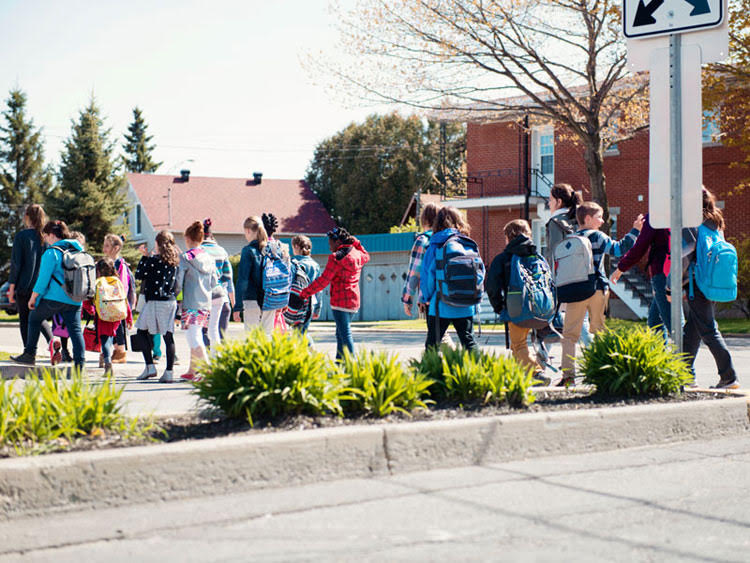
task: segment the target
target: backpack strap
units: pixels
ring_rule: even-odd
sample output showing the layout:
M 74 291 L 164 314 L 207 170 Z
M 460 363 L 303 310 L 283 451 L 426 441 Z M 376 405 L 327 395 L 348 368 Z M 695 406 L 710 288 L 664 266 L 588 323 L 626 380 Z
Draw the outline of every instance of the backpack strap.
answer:
M 694 274 L 694 269 L 695 263 L 693 260 L 688 267 L 688 273 L 689 285 L 688 294 L 689 300 L 694 300 L 694 280 L 693 282 Z

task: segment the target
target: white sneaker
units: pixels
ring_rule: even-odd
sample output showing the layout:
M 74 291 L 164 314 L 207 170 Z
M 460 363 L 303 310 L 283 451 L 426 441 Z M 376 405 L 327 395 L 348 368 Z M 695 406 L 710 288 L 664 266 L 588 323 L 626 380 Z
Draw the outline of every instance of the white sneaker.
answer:
M 171 383 L 174 381 L 173 376 L 173 370 L 165 370 L 163 374 L 159 380 L 160 383 Z
M 143 372 L 137 377 L 137 380 L 146 380 L 155 377 L 157 373 L 156 367 L 152 364 L 148 364 L 145 368 Z

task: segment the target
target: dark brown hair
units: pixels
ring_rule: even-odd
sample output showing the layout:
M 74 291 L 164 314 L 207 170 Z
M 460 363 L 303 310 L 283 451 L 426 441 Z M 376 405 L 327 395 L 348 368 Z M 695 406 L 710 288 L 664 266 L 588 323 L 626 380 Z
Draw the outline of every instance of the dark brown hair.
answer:
M 576 214 L 577 221 L 580 227 L 583 227 L 584 222 L 586 217 L 593 216 L 599 212 L 603 212 L 603 208 L 595 202 L 591 201 L 592 202 L 585 202 L 581 204 L 577 207 Z
M 704 220 L 709 220 L 716 224 L 716 228 L 719 230 L 724 230 L 725 224 L 722 211 L 716 205 L 716 198 L 709 190 L 704 187 L 702 189 L 702 200 L 703 216 Z
M 441 208 L 438 212 L 433 225 L 433 231 L 436 233 L 449 228 L 453 228 L 457 230 L 462 234 L 468 236 L 470 233 L 470 226 L 466 222 L 458 209 L 454 207 L 447 206 Z
M 568 183 L 560 183 L 554 185 L 551 189 L 550 196 L 562 201 L 563 207 L 568 208 L 568 218 L 572 220 L 572 219 L 576 218 L 576 212 L 577 206 L 581 205 L 582 200 L 579 194 Z
M 504 226 L 504 233 L 510 243 L 511 241 L 520 235 L 524 235 L 530 238 L 531 232 L 529 224 L 525 219 L 517 219 L 509 222 Z
M 199 221 L 195 221 L 186 229 L 184 233 L 185 237 L 196 243 L 202 243 L 204 239 L 204 231 L 203 224 Z
M 312 246 L 310 239 L 306 236 L 302 235 L 297 235 L 292 238 L 292 245 L 297 247 L 300 251 L 302 256 L 309 256 L 311 252 Z
M 40 241 L 43 242 L 43 228 L 47 220 L 46 214 L 41 206 L 37 204 L 30 204 L 26 209 L 24 215 L 29 219 L 30 227 L 36 231 Z
M 117 276 L 116 272 L 114 262 L 111 258 L 105 257 L 96 262 L 96 273 L 97 277 L 110 276 Z
M 51 234 L 55 236 L 60 239 L 67 239 L 71 238 L 71 234 L 65 222 L 57 220 L 53 221 L 48 221 L 43 228 L 42 231 L 45 234 Z
M 432 202 L 425 205 L 421 212 L 420 217 L 420 226 L 428 226 L 431 228 L 434 223 L 436 217 L 439 210 L 439 206 Z
M 157 234 L 155 239 L 158 253 L 162 260 L 172 267 L 179 265 L 180 255 L 180 251 L 176 244 L 174 237 L 170 231 L 166 230 L 162 230 Z

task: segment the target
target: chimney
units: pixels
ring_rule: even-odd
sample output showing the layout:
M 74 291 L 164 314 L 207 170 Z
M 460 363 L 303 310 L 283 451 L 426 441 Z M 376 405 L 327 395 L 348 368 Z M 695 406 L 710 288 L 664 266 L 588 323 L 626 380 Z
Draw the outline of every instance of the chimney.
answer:
M 263 174 L 260 172 L 253 172 L 253 179 L 255 184 L 257 185 L 261 184 Z
M 189 182 L 190 170 L 188 169 L 182 169 L 181 171 L 180 169 L 181 180 L 185 182 Z

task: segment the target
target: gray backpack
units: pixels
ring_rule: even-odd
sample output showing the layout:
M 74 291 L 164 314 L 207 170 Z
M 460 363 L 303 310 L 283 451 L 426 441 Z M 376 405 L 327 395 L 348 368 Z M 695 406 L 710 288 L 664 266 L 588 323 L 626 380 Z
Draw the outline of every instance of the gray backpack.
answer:
M 63 282 L 53 276 L 54 281 L 58 283 L 63 289 L 67 296 L 76 301 L 80 302 L 87 299 L 92 299 L 95 294 L 96 268 L 94 259 L 90 254 L 71 246 L 64 248 L 57 246 L 53 246 L 49 248 L 60 251 L 62 255 L 62 265 L 64 277 Z
M 594 269 L 592 248 L 590 240 L 584 235 L 569 234 L 565 236 L 561 242 L 556 245 L 553 251 L 554 261 L 554 277 L 558 300 L 562 303 L 577 302 L 582 301 L 592 296 L 596 290 L 596 274 Z

